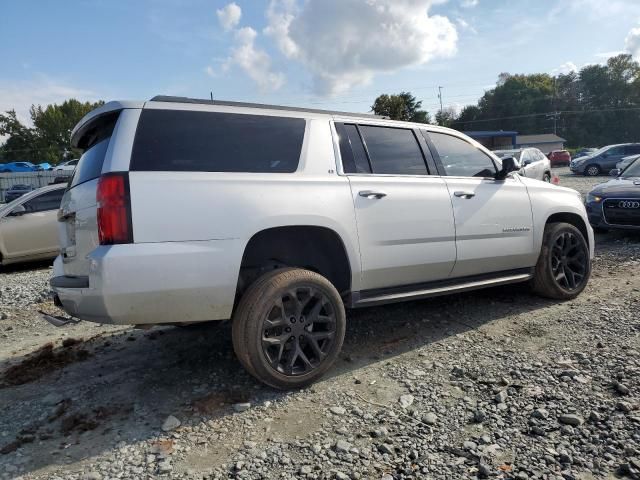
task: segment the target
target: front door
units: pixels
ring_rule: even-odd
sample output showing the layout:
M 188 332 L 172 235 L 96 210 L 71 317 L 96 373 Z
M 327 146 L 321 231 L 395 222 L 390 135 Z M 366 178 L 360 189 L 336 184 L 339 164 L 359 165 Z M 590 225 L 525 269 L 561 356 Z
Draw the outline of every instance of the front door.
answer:
M 417 136 L 413 130 L 376 125 L 346 124 L 335 124 L 340 138 L 340 147 L 344 172 L 348 177 L 353 197 L 361 256 L 363 290 L 415 284 L 448 278 L 455 263 L 455 231 L 451 201 L 445 181 L 435 173 L 435 166 L 422 136 Z M 432 171 L 427 167 L 430 162 Z
M 450 194 L 454 212 L 456 235 L 457 259 L 451 277 L 460 277 L 532 267 L 538 257 L 533 251 L 533 222 L 530 202 L 526 187 L 517 176 L 511 176 L 503 180 L 495 180 L 496 167 L 491 157 L 475 146 L 460 137 L 443 133 L 428 132 L 446 174 L 445 179 Z

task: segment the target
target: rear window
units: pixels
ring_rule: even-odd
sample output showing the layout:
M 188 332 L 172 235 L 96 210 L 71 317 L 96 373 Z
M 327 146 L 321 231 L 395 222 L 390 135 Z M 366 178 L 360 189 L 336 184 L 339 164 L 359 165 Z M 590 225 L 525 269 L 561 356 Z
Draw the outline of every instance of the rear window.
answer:
M 305 120 L 297 118 L 206 112 L 147 109 L 142 112 L 136 134 L 132 155 L 131 170 L 146 171 L 197 171 L 220 172 L 286 173 L 297 171 L 305 130 Z
M 81 184 L 99 177 L 101 174 L 106 153 L 119 113 L 115 112 L 99 118 L 95 122 L 95 123 L 84 135 L 79 143 L 84 146 L 84 152 L 77 162 L 69 188 Z M 73 165 L 70 161 L 68 165 Z

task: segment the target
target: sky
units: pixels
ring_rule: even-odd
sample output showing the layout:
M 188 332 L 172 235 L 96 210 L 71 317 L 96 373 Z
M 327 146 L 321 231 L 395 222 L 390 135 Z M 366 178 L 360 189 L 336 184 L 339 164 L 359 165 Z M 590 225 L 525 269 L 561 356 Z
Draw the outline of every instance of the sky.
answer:
M 442 87 L 443 106 L 456 108 L 475 103 L 485 90 L 493 87 L 500 73 L 565 73 L 588 64 L 605 62 L 608 57 L 626 51 L 640 59 L 640 0 L 233 0 L 65 0 L 61 2 L 46 0 L 0 1 L 0 111 L 15 109 L 22 120 L 27 122 L 29 105 L 60 102 L 71 97 L 81 100 L 147 99 L 159 94 L 266 103 L 360 112 L 367 112 L 378 94 L 411 91 L 431 114 L 439 109 L 438 86 Z

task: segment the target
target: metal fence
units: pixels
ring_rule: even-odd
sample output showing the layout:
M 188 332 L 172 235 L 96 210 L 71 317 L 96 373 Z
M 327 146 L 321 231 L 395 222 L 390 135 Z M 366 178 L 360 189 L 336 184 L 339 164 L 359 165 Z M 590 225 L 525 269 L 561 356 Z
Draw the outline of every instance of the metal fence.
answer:
M 52 184 L 59 177 L 70 178 L 73 173 L 72 171 L 39 171 L 35 172 L 24 172 L 0 173 L 0 203 L 4 203 L 6 191 L 14 185 L 28 185 L 37 188 Z

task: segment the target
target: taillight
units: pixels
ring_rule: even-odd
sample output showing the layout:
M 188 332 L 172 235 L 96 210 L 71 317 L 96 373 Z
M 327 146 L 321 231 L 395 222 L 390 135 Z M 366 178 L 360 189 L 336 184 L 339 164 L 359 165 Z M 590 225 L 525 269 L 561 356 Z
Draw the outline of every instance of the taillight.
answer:
M 129 189 L 128 173 L 116 172 L 102 175 L 98 182 L 96 197 L 97 203 L 97 218 L 99 241 L 101 245 L 133 243 Z

